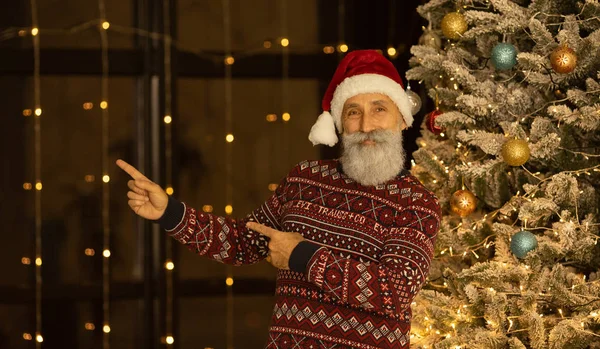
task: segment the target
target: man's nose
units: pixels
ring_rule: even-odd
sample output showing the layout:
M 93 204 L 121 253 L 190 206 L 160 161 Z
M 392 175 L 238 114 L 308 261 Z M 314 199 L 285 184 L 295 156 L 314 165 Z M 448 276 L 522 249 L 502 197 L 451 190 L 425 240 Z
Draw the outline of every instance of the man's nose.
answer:
M 366 133 L 373 131 L 375 128 L 375 126 L 373 122 L 373 118 L 370 112 L 365 112 L 367 113 L 364 113 L 362 118 L 361 120 L 360 131 Z

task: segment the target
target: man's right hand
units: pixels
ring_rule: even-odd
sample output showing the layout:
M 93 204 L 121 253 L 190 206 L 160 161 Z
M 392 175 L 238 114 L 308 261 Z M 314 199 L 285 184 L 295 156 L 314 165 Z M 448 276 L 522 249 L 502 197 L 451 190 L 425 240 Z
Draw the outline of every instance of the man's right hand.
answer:
M 146 177 L 135 168 L 123 160 L 119 159 L 116 163 L 119 167 L 129 174 L 134 179 L 128 181 L 128 186 L 130 190 L 127 194 L 129 199 L 128 204 L 137 215 L 150 220 L 158 220 L 164 213 L 168 203 L 168 196 L 164 190 L 157 184 L 153 182 Z

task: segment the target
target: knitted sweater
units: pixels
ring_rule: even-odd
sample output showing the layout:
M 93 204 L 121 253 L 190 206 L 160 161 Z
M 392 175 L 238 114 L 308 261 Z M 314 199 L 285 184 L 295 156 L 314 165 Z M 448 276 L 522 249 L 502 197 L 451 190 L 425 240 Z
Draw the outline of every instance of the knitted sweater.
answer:
M 169 234 L 198 254 L 223 263 L 238 265 L 258 263 L 268 255 L 267 238 L 244 227 L 247 221 L 255 221 L 284 232 L 299 232 L 306 240 L 295 248 L 290 258 L 290 270 L 278 270 L 275 302 L 266 349 L 302 348 L 365 348 L 409 348 L 411 311 L 411 302 L 426 280 L 434 248 L 434 244 L 440 220 L 440 210 L 437 198 L 405 170 L 386 184 L 373 187 L 362 186 L 346 176 L 337 160 L 302 161 L 284 178 L 271 198 L 244 219 L 236 220 L 200 212 L 170 197 L 165 214 L 158 221 Z

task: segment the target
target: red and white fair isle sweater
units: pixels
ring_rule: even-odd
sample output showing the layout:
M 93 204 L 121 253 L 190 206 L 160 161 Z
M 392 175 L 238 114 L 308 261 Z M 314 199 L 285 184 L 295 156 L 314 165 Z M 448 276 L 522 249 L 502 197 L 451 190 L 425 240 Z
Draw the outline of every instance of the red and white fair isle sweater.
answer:
M 177 240 L 199 254 L 223 263 L 238 265 L 258 263 L 268 255 L 267 238 L 245 227 L 247 220 L 256 221 L 281 231 L 301 233 L 307 241 L 300 243 L 290 258 L 290 270 L 278 270 L 275 303 L 266 349 L 307 348 L 360 348 L 364 349 L 387 348 L 409 348 L 411 312 L 411 302 L 424 283 L 429 269 L 440 219 L 440 210 L 437 198 L 406 170 L 385 184 L 373 187 L 362 186 L 346 176 L 337 160 L 306 161 L 296 165 L 279 186 L 271 198 L 244 219 L 235 220 L 197 211 L 171 197 L 165 213 L 158 222 Z

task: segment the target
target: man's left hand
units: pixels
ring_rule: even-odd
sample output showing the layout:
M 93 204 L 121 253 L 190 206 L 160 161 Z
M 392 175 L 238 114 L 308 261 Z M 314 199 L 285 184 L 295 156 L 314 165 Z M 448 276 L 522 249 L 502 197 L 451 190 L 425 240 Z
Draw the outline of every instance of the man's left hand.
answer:
M 253 222 L 248 222 L 246 226 L 262 235 L 266 236 L 270 238 L 268 245 L 269 251 L 269 257 L 267 257 L 267 261 L 277 268 L 282 269 L 289 270 L 289 259 L 292 252 L 299 243 L 304 240 L 305 240 L 300 233 L 283 232 L 273 229 L 264 225 Z

